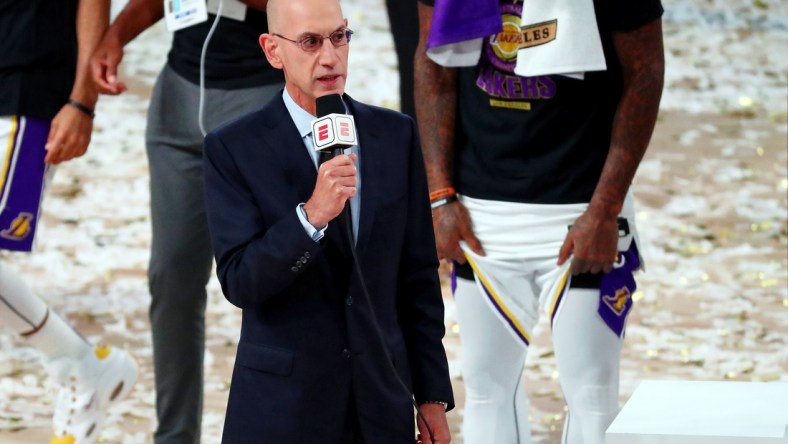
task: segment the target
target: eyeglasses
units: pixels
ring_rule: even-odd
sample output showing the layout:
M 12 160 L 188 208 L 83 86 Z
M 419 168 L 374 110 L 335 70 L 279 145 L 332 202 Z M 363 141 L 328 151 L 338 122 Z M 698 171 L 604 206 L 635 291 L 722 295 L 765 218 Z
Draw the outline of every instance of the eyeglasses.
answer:
M 322 46 L 325 39 L 329 39 L 333 46 L 337 48 L 348 44 L 354 32 L 348 28 L 344 28 L 333 32 L 327 36 L 323 36 L 318 34 L 307 34 L 298 40 L 293 40 L 276 33 L 271 33 L 272 35 L 296 44 L 304 51 L 308 53 L 318 52 Z

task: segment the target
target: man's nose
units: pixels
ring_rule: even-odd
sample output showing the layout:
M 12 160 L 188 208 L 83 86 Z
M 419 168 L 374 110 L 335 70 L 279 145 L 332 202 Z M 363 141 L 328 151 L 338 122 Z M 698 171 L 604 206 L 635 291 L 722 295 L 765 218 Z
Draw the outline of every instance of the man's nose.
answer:
M 319 50 L 319 62 L 323 65 L 333 66 L 338 60 L 338 49 L 331 43 L 330 39 L 326 38 L 323 41 L 321 46 Z

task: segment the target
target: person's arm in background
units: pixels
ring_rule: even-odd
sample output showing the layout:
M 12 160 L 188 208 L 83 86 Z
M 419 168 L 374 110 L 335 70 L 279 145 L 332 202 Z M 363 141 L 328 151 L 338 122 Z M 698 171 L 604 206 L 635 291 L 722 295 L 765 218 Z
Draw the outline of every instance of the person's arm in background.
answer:
M 252 8 L 265 12 L 267 6 L 268 0 L 239 0 L 243 3 Z
M 616 258 L 618 234 L 617 219 L 637 169 L 649 143 L 656 122 L 664 81 L 664 55 L 661 23 L 659 19 L 634 30 L 613 33 L 613 43 L 622 68 L 623 78 L 623 93 L 614 118 L 610 148 L 602 173 L 587 210 L 572 226 L 559 253 L 559 265 L 563 263 L 574 253 L 571 270 L 573 274 L 586 273 L 609 272 Z
M 100 93 L 112 95 L 117 95 L 127 90 L 126 85 L 117 79 L 117 68 L 123 57 L 123 47 L 145 30 L 154 24 L 163 17 L 164 11 L 163 2 L 159 0 L 131 0 L 107 30 L 90 60 L 90 68 L 93 80 Z
M 90 61 L 92 77 L 100 92 L 104 94 L 115 95 L 121 94 L 127 89 L 125 84 L 117 80 L 117 68 L 123 57 L 123 50 L 124 46 L 145 30 L 154 24 L 164 16 L 164 9 L 162 0 L 131 0 L 107 31 Z M 240 0 L 248 6 L 265 12 L 268 0 Z
M 79 0 L 76 23 L 77 34 L 78 54 L 75 81 L 70 94 L 70 99 L 90 109 L 95 109 L 98 93 L 90 77 L 89 66 L 89 59 L 107 27 L 109 18 L 109 0 Z M 65 104 L 53 119 L 47 142 L 45 146 L 47 151 L 45 162 L 49 164 L 57 164 L 83 155 L 87 150 L 91 137 L 93 126 L 93 119 L 85 110 L 81 110 L 69 104 Z
M 453 186 L 453 150 L 457 101 L 457 69 L 441 67 L 428 58 L 426 52 L 429 33 L 434 7 L 419 3 L 418 7 L 420 28 L 419 42 L 414 60 L 414 88 L 416 107 L 416 113 L 430 192 Z M 472 231 L 471 222 L 467 209 L 457 201 L 433 209 L 433 224 L 439 258 L 462 263 L 466 261 L 463 253 L 459 246 L 459 240 L 465 240 L 474 252 L 484 255 L 481 244 Z

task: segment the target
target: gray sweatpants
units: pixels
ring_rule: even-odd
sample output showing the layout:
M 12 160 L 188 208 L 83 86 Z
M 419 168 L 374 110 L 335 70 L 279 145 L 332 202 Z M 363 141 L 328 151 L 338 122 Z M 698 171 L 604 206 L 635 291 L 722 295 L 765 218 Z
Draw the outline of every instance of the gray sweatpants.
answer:
M 154 438 L 156 443 L 199 443 L 203 396 L 203 362 L 205 339 L 206 288 L 212 265 L 212 253 L 203 199 L 203 179 L 202 160 L 203 138 L 198 125 L 199 87 L 182 78 L 167 65 L 160 74 L 153 91 L 148 115 L 146 142 L 150 173 L 152 231 L 152 248 L 149 269 L 149 287 L 152 299 L 149 314 L 152 327 L 158 425 Z M 227 121 L 262 107 L 282 88 L 282 83 L 263 87 L 232 90 L 205 89 L 204 128 L 209 131 Z

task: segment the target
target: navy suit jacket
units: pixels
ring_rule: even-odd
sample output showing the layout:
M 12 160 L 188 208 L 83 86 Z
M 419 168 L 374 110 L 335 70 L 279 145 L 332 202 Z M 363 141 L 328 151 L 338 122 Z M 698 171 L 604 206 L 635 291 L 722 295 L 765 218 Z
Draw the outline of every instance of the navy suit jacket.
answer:
M 356 250 L 374 313 L 382 332 L 382 342 L 373 325 L 373 315 L 354 266 L 342 222 L 330 222 L 324 238 L 317 243 L 308 236 L 296 215 L 296 205 L 310 198 L 318 174 L 282 99 L 279 95 L 262 109 L 217 129 L 205 138 L 205 191 L 207 212 L 219 277 L 225 297 L 243 310 L 242 330 L 232 380 L 223 439 L 224 443 L 339 443 L 352 396 L 365 443 L 414 443 L 412 400 L 395 378 L 382 347 L 388 350 L 392 365 L 418 401 L 453 401 L 446 356 L 441 341 L 444 335 L 443 306 L 437 269 L 438 265 L 423 161 L 413 120 L 399 113 L 362 104 L 344 96 L 359 131 L 361 181 L 360 218 Z

